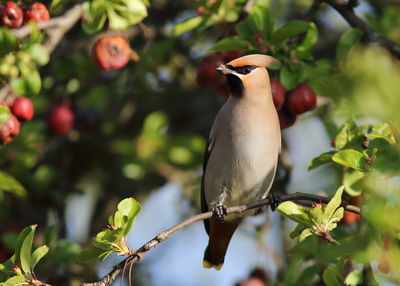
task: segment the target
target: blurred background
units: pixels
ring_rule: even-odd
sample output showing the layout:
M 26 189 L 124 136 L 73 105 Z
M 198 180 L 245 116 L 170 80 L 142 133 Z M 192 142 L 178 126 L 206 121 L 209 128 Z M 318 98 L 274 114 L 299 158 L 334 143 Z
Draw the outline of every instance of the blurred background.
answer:
M 90 247 L 92 236 L 107 227 L 107 217 L 116 210 L 118 202 L 132 196 L 143 205 L 128 238 L 129 247 L 136 249 L 162 231 L 190 216 L 200 212 L 200 183 L 205 144 L 216 113 L 226 99 L 226 92 L 215 87 L 205 88 L 198 84 L 199 70 L 200 63 L 219 40 L 236 35 L 235 26 L 247 17 L 249 6 L 258 1 L 230 0 L 199 1 L 153 0 L 148 8 L 148 15 L 142 23 L 121 31 L 103 31 L 102 33 L 124 36 L 140 58 L 117 70 L 100 70 L 92 60 L 91 49 L 98 35 L 89 36 L 77 25 L 69 31 L 51 55 L 49 63 L 41 68 L 42 87 L 39 94 L 31 97 L 35 110 L 35 118 L 22 126 L 19 134 L 12 143 L 0 147 L 0 171 L 15 178 L 14 187 L 0 185 L 0 263 L 11 255 L 16 232 L 31 224 L 39 224 L 35 244 L 48 244 L 51 250 L 38 267 L 37 274 L 53 285 L 72 285 L 95 280 L 109 272 L 122 257 L 113 254 L 103 262 L 76 264 L 75 260 L 81 249 Z M 293 125 L 283 130 L 283 149 L 274 189 L 282 193 L 303 192 L 331 196 L 342 183 L 342 169 L 331 163 L 307 172 L 308 163 L 323 152 L 333 150 L 332 143 L 341 125 L 351 117 L 359 124 L 391 121 L 395 134 L 399 135 L 400 73 L 398 59 L 363 36 L 359 42 L 367 48 L 358 50 L 346 60 L 338 59 L 337 45 L 341 36 L 350 26 L 342 16 L 328 4 L 313 12 L 311 0 L 260 1 L 267 8 L 277 27 L 294 20 L 313 21 L 317 29 L 317 40 L 310 48 L 311 58 L 292 57 L 303 63 L 301 74 L 309 73 L 308 77 L 292 79 L 278 70 L 270 72 L 288 91 L 301 82 L 309 85 L 317 95 L 317 109 L 297 116 Z M 296 225 L 277 214 L 265 209 L 261 214 L 247 219 L 234 236 L 223 267 L 219 272 L 202 268 L 202 257 L 208 238 L 200 221 L 178 232 L 147 254 L 143 262 L 133 265 L 133 285 L 222 285 L 258 286 L 265 285 L 323 285 L 315 279 L 302 281 L 297 274 L 299 259 L 292 247 L 297 243 L 288 236 Z M 400 6 L 398 1 L 360 0 L 354 11 L 363 21 L 394 42 L 400 43 Z M 55 106 L 64 106 L 73 113 L 73 125 L 64 135 L 58 135 L 51 129 L 49 117 Z M 306 263 L 300 269 L 326 261 L 315 262 L 316 255 L 306 252 L 318 249 L 318 239 L 311 238 L 297 248 Z M 183 27 L 182 33 L 176 30 L 177 24 L 203 15 L 214 15 L 215 19 L 194 29 Z M 398 178 L 399 149 L 397 144 L 388 157 L 391 161 L 390 178 Z M 399 272 L 376 278 L 384 285 L 398 285 Z M 350 218 L 339 234 L 360 230 L 359 220 Z M 62 14 L 66 9 L 53 10 L 54 16 Z M 227 5 L 222 12 L 212 5 Z M 287 54 L 278 50 L 281 61 Z M 371 266 L 377 270 L 378 261 Z M 253 48 L 242 52 L 256 52 Z M 289 268 L 293 276 L 288 279 Z

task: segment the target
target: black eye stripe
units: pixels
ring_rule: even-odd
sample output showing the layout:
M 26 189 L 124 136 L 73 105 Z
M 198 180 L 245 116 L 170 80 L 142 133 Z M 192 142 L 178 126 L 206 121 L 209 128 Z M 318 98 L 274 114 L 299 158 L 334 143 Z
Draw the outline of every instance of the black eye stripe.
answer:
M 228 68 L 235 71 L 240 74 L 244 74 L 244 75 L 248 74 L 258 66 L 251 65 L 247 65 L 238 67 L 234 67 L 230 65 L 227 65 L 227 69 Z

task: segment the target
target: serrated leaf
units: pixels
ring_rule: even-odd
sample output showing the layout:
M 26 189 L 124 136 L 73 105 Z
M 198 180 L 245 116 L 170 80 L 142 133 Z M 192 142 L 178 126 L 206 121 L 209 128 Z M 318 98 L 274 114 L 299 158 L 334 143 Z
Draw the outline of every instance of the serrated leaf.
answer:
M 323 275 L 323 280 L 326 286 L 342 286 L 343 284 L 340 273 L 334 268 L 331 266 L 329 266 L 324 270 Z
M 310 50 L 313 45 L 317 42 L 318 36 L 318 31 L 316 25 L 312 22 L 308 22 L 309 27 L 306 34 L 304 38 L 300 44 L 295 46 L 295 50 L 298 52 L 306 52 Z
M 246 48 L 247 42 L 239 37 L 235 36 L 237 37 L 225 38 L 216 43 L 210 51 L 212 52 L 223 51 L 231 51 L 242 50 Z
M 130 230 L 134 222 L 134 219 L 140 211 L 141 209 L 141 205 L 133 198 L 129 198 L 122 200 L 118 205 L 118 210 L 116 214 L 117 215 L 121 216 L 122 220 L 120 225 L 117 225 L 115 217 L 114 220 L 117 228 L 120 227 L 124 227 L 124 235 L 126 235 Z M 126 219 L 123 218 L 126 217 Z
M 25 281 L 25 277 L 21 275 L 17 275 L 17 276 L 12 277 L 8 279 L 8 280 L 4 282 L 3 286 L 12 286 L 27 285 L 27 283 Z
M 46 245 L 44 245 L 38 248 L 32 253 L 30 265 L 30 269 L 32 269 L 33 270 L 37 263 L 48 253 L 49 249 L 50 248 Z
M 30 273 L 31 271 L 31 267 L 30 269 L 32 258 L 32 248 L 33 240 L 35 232 L 37 226 L 33 225 L 30 230 L 30 231 L 27 235 L 22 243 L 20 253 L 20 258 L 21 268 L 24 273 Z
M 356 123 L 352 120 L 349 120 L 342 125 L 335 139 L 335 147 L 338 149 L 343 149 L 348 143 L 351 139 L 351 135 L 353 132 L 357 127 Z
M 355 270 L 348 274 L 344 282 L 346 286 L 355 286 L 359 285 L 363 283 L 363 275 L 362 270 Z
M 0 125 L 1 125 L 8 120 L 9 120 L 9 119 L 11 115 L 10 109 L 4 106 L 1 106 L 0 104 Z M 1 185 L 1 179 L 0 181 L 0 187 Z
M 84 250 L 80 252 L 77 258 L 77 262 L 80 263 L 86 262 L 97 258 L 103 253 L 104 253 L 104 250 L 99 248 L 94 248 L 90 249 Z
M 343 33 L 340 39 L 336 49 L 336 59 L 339 61 L 344 61 L 346 57 L 351 49 L 358 43 L 359 43 L 363 34 L 362 30 L 356 29 L 349 29 Z
M 352 196 L 356 196 L 361 194 L 361 181 L 364 177 L 366 173 L 358 171 L 351 169 L 348 170 L 347 169 L 343 176 L 343 184 L 347 193 Z
M 317 167 L 327 163 L 332 162 L 332 155 L 336 153 L 336 151 L 330 151 L 323 153 L 317 157 L 316 157 L 310 161 L 308 165 L 307 170 L 311 170 Z
M 347 166 L 356 170 L 361 171 L 366 171 L 365 165 L 366 167 L 367 158 L 361 153 L 355 150 L 351 149 L 347 149 L 338 152 L 331 157 L 333 161 L 342 165 Z
M 344 190 L 344 186 L 341 186 L 336 192 L 335 194 L 326 206 L 323 214 L 322 221 L 325 223 L 330 221 L 332 217 L 336 210 L 340 207 L 342 200 L 342 195 Z
M 199 16 L 198 16 L 186 20 L 182 22 L 177 24 L 173 29 L 172 33 L 174 36 L 178 36 L 184 33 L 192 30 L 200 26 L 200 25 L 203 21 L 203 17 Z

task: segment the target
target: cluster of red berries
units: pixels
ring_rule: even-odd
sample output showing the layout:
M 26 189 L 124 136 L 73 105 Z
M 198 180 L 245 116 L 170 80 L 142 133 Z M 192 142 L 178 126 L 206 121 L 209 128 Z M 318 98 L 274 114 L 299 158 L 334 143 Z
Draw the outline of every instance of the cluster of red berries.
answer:
M 72 129 L 75 119 L 75 115 L 74 113 L 69 106 L 59 104 L 61 105 L 56 105 L 52 107 L 48 116 L 48 126 L 51 131 L 55 134 L 60 136 L 65 135 Z
M 92 49 L 92 59 L 100 69 L 106 70 L 117 69 L 124 67 L 129 61 L 132 55 L 132 51 L 127 41 L 123 37 L 119 36 L 109 36 L 105 35 L 98 38 L 95 43 Z
M 35 2 L 28 7 L 21 7 L 16 3 L 11 1 L 7 1 L 2 5 L 0 5 L 0 24 L 12 29 L 19 28 L 23 24 L 28 22 L 32 20 L 36 22 L 44 21 L 50 19 L 50 15 L 48 10 L 46 6 L 39 2 Z
M 277 109 L 281 128 L 283 129 L 289 127 L 295 123 L 297 114 L 298 115 L 314 109 L 316 106 L 316 96 L 313 90 L 306 84 L 301 84 L 297 86 L 293 89 L 291 91 L 287 92 L 279 81 L 275 79 L 271 79 L 271 87 L 272 95 L 276 109 Z
M 11 113 L 9 119 L 0 125 L 0 144 L 7 144 L 11 142 L 19 133 L 20 127 L 23 122 L 31 120 L 34 114 L 34 108 L 31 100 L 25 97 L 17 97 L 9 107 L 5 102 L 1 102 L 0 105 L 8 109 Z

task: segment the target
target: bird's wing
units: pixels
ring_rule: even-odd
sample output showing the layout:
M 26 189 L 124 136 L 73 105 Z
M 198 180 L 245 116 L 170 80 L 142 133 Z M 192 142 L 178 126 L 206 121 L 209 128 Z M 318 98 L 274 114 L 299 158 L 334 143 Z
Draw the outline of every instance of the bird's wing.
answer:
M 213 128 L 210 133 L 210 136 L 205 149 L 203 163 L 203 173 L 201 181 L 201 208 L 202 212 L 207 212 L 209 211 L 205 196 L 205 181 L 204 183 L 205 178 L 205 174 L 207 166 L 208 161 L 214 145 L 214 143 Z M 206 232 L 209 233 L 209 220 L 203 220 Z

